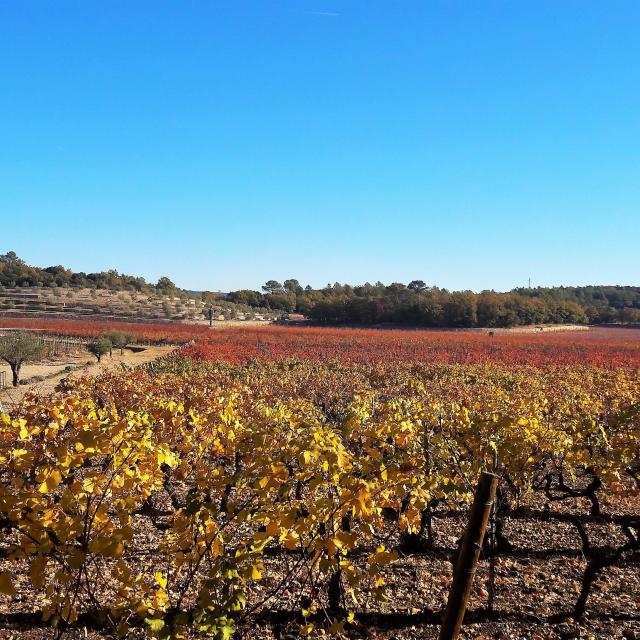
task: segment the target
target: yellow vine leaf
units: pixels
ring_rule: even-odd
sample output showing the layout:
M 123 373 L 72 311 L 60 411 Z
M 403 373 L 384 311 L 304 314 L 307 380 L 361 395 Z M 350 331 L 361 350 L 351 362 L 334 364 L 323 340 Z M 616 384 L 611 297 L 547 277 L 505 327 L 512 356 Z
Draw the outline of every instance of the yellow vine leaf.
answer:
M 39 492 L 45 494 L 55 490 L 62 480 L 60 472 L 56 468 L 48 474 L 42 482 L 39 487 Z
M 2 572 L 0 575 L 0 593 L 7 595 L 12 597 L 16 595 L 16 591 L 13 585 L 12 580 L 12 576 L 7 572 Z
M 45 570 L 47 563 L 47 557 L 38 555 L 32 560 L 29 567 L 29 575 L 34 587 L 39 589 L 45 587 Z

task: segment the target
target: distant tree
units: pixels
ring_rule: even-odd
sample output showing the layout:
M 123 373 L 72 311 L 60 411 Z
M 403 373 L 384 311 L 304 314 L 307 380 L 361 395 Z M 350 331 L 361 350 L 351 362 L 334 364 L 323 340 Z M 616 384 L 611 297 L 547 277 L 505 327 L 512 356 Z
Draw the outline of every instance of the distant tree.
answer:
M 443 309 L 444 319 L 446 326 L 457 327 L 473 327 L 477 322 L 477 311 L 476 298 L 474 294 L 470 292 L 456 292 L 451 294 Z
M 175 284 L 168 277 L 162 276 L 158 281 L 155 288 L 164 293 L 174 293 L 177 288 Z
M 13 386 L 17 387 L 19 383 L 20 372 L 22 365 L 26 362 L 32 362 L 41 359 L 45 354 L 47 350 L 46 345 L 34 334 L 27 332 L 13 332 L 4 336 L 0 336 L 0 358 L 9 364 L 13 377 Z
M 203 291 L 200 295 L 201 300 L 205 305 L 209 306 L 220 300 L 224 299 L 225 295 L 221 293 L 216 293 L 209 291 Z
M 20 259 L 14 251 L 10 251 L 5 254 L 0 255 L 0 262 L 4 264 L 7 268 L 12 269 L 16 267 L 23 266 L 25 265 L 24 261 Z
M 424 281 L 420 280 L 412 280 L 407 286 L 407 288 L 418 293 L 426 288 L 426 284 Z
M 275 293 L 273 294 L 266 294 L 265 299 L 269 308 L 271 309 L 292 312 L 296 309 L 296 297 L 294 293 Z
M 310 315 L 313 320 L 324 323 L 339 322 L 345 322 L 342 306 L 338 303 L 330 300 L 323 300 L 315 304 L 310 310 Z
M 111 331 L 105 333 L 102 337 L 109 341 L 112 347 L 120 350 L 122 356 L 125 347 L 135 339 L 134 335 L 130 333 L 118 331 Z M 111 356 L 112 354 L 111 348 L 109 352 Z
M 632 308 L 623 308 L 618 311 L 618 321 L 622 323 L 640 323 L 640 309 Z
M 444 325 L 443 314 L 443 307 L 446 301 L 444 297 L 437 292 L 425 292 L 420 296 L 419 300 L 414 306 L 414 312 L 416 320 L 416 324 L 432 327 L 440 326 Z
M 530 298 L 526 296 L 513 295 L 511 304 L 518 316 L 519 320 L 519 324 L 530 325 L 545 323 L 548 319 L 549 311 L 547 305 L 542 299 L 536 298 Z
M 111 341 L 107 338 L 102 336 L 89 344 L 88 347 L 89 352 L 93 354 L 97 359 L 100 364 L 102 356 L 110 352 L 112 348 Z
M 574 302 L 559 301 L 552 305 L 550 309 L 550 321 L 556 323 L 584 323 L 588 321 L 588 319 L 583 308 L 578 304 Z
M 480 326 L 485 327 L 505 327 L 510 326 L 507 316 L 506 301 L 506 297 L 491 291 L 484 291 L 477 297 L 477 320 Z
M 266 303 L 263 294 L 257 291 L 245 290 L 229 292 L 225 297 L 227 301 L 240 304 L 257 307 L 264 306 Z
M 296 279 L 289 279 L 284 281 L 283 286 L 284 290 L 288 293 L 292 293 L 298 295 L 300 295 L 304 292 L 298 280 Z
M 396 295 L 406 292 L 407 288 L 404 284 L 395 282 L 386 287 L 385 294 Z
M 267 280 L 262 286 L 262 290 L 266 293 L 282 293 L 284 290 L 283 286 L 276 280 Z
M 269 280 L 262 286 L 262 290 L 268 293 L 272 294 L 281 293 L 283 290 L 283 285 L 277 281 L 273 280 Z

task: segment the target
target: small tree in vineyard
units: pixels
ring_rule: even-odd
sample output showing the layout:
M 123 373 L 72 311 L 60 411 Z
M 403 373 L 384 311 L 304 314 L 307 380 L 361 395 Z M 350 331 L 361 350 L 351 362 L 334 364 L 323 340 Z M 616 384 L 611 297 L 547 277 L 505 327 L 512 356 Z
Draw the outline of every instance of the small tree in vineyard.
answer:
M 111 331 L 111 332 L 104 333 L 102 337 L 110 341 L 112 347 L 120 350 L 122 356 L 125 347 L 135 339 L 134 335 L 130 333 L 118 331 Z
M 102 356 L 110 352 L 112 348 L 111 341 L 107 338 L 103 336 L 90 343 L 88 347 L 89 352 L 93 354 L 97 359 L 100 364 Z
M 15 332 L 4 336 L 0 336 L 0 358 L 8 363 L 11 369 L 13 376 L 13 386 L 17 387 L 19 383 L 20 372 L 22 365 L 26 362 L 32 362 L 40 359 L 46 354 L 46 346 L 37 336 L 27 332 Z

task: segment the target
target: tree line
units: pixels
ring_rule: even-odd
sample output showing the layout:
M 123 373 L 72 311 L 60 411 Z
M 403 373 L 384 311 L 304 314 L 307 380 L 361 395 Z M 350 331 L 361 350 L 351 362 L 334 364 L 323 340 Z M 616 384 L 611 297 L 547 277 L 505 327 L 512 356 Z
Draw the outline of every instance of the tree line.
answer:
M 602 286 L 517 288 L 507 293 L 455 291 L 428 285 L 421 280 L 386 285 L 380 282 L 357 285 L 334 283 L 319 289 L 301 285 L 295 278 L 282 281 L 268 280 L 259 291 L 245 289 L 226 293 L 200 292 L 200 298 L 208 305 L 231 303 L 248 308 L 302 314 L 316 322 L 330 324 L 373 324 L 390 323 L 404 325 L 434 327 L 507 327 L 533 324 L 598 323 L 640 323 L 640 286 Z M 42 268 L 29 266 L 12 251 L 0 256 L 0 286 L 83 287 L 103 289 L 137 291 L 167 295 L 195 295 L 177 287 L 166 275 L 155 284 L 147 283 L 144 278 L 122 274 L 114 270 L 97 273 L 74 272 L 61 266 Z
M 149 283 L 142 277 L 121 274 L 116 270 L 93 273 L 75 272 L 60 265 L 43 268 L 28 265 L 25 261 L 18 257 L 15 252 L 10 251 L 5 254 L 0 255 L 0 286 L 8 288 L 21 287 L 79 287 L 117 291 L 135 291 L 149 293 L 177 294 L 181 291 L 167 276 L 160 278 L 156 284 Z
M 516 289 L 508 293 L 455 291 L 429 286 L 423 280 L 414 280 L 407 284 L 397 283 L 386 285 L 380 282 L 355 286 L 337 283 L 318 289 L 303 287 L 293 278 L 280 283 L 274 280 L 267 281 L 261 291 L 243 290 L 228 293 L 225 298 L 234 302 L 303 314 L 316 322 L 330 324 L 370 324 L 391 323 L 405 325 L 435 327 L 505 327 L 536 324 L 599 323 L 619 322 L 626 323 L 640 322 L 640 287 L 616 286 L 565 287 Z

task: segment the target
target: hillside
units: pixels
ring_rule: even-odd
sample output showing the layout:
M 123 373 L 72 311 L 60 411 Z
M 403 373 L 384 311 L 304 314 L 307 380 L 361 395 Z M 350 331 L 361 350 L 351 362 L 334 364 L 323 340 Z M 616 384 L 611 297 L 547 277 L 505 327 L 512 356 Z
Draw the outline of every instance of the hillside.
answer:
M 48 317 L 92 317 L 131 320 L 195 322 L 208 323 L 211 309 L 214 321 L 240 320 L 272 320 L 282 314 L 263 308 L 259 309 L 225 300 L 224 295 L 207 292 L 197 293 L 178 288 L 168 277 L 162 277 L 156 285 L 145 282 L 145 278 L 120 274 L 114 270 L 97 273 L 74 272 L 61 266 L 41 268 L 28 265 L 12 251 L 0 256 L 0 316 L 17 317 L 43 316 Z
M 509 327 L 548 324 L 640 324 L 640 286 L 606 286 L 518 288 L 508 292 L 484 291 L 451 291 L 416 280 L 407 283 L 349 285 L 337 283 L 318 289 L 302 285 L 295 278 L 283 281 L 268 280 L 259 291 L 199 292 L 179 288 L 165 275 L 154 285 L 141 277 L 122 274 L 115 270 L 96 273 L 74 272 L 61 266 L 41 268 L 28 265 L 12 251 L 0 256 L 0 315 L 35 314 L 82 316 L 98 315 L 123 319 L 133 319 L 208 322 L 211 309 L 215 320 L 272 320 L 294 312 L 322 324 L 378 325 L 383 324 L 438 328 Z
M 209 322 L 209 310 L 213 308 L 213 321 L 241 320 L 273 320 L 278 315 L 263 309 L 258 310 L 250 307 L 221 300 L 206 302 L 202 297 L 191 297 L 182 293 L 178 295 L 165 295 L 160 292 L 150 293 L 135 291 L 114 291 L 106 289 L 93 289 L 78 287 L 55 287 L 51 288 L 37 287 L 0 288 L 0 317 L 31 317 L 108 318 L 132 321 L 141 320 L 150 321 Z

